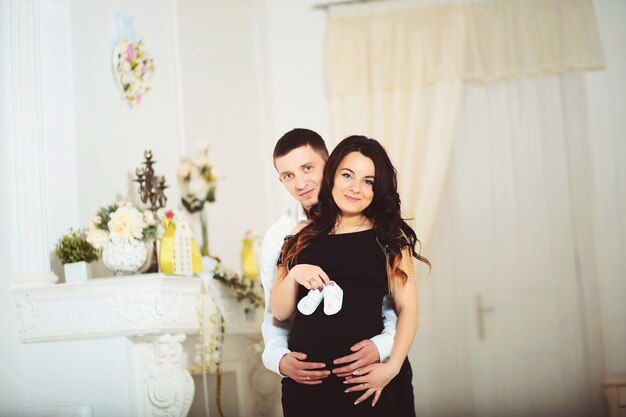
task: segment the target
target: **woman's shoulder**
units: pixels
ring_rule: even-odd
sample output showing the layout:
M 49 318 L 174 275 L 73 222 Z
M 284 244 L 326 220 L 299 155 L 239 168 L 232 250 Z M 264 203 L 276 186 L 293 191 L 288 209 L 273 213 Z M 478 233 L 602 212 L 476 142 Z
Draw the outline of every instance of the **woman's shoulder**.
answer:
M 288 236 L 289 237 L 295 236 L 298 233 L 305 227 L 310 223 L 303 221 L 299 223 L 292 229 L 292 230 Z
M 415 241 L 410 237 L 400 228 L 391 233 L 387 234 L 381 233 L 380 229 L 377 233 L 377 239 L 379 239 L 379 243 L 387 249 L 393 248 L 397 251 L 405 250 L 409 250 L 414 247 Z

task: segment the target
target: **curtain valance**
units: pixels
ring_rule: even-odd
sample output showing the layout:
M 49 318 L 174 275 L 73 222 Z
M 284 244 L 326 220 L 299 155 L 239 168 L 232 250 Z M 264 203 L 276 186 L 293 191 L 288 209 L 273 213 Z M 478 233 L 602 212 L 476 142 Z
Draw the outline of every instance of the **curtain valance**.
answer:
M 507 79 L 570 71 L 599 69 L 603 68 L 603 59 L 595 15 L 591 0 L 506 0 L 423 7 L 417 7 L 414 2 L 383 2 L 367 5 L 334 7 L 330 12 L 327 29 L 326 68 L 329 95 L 362 94 L 381 89 L 409 88 L 450 80 L 458 80 L 481 83 Z

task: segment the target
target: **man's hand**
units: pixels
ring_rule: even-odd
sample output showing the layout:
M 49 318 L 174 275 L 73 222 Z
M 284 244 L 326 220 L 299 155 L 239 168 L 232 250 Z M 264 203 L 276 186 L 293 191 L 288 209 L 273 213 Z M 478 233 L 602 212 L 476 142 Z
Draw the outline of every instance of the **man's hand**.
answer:
M 380 356 L 377 347 L 371 340 L 367 339 L 360 342 L 352 346 L 351 349 L 355 353 L 333 360 L 334 365 L 349 364 L 345 366 L 333 369 L 332 372 L 339 377 L 344 377 L 351 376 L 353 372 L 365 366 L 380 362 Z
M 314 385 L 321 384 L 323 379 L 330 375 L 330 371 L 326 370 L 318 370 L 326 366 L 324 363 L 306 362 L 307 355 L 300 352 L 291 352 L 284 355 L 279 362 L 279 371 L 281 374 L 286 376 L 301 384 Z

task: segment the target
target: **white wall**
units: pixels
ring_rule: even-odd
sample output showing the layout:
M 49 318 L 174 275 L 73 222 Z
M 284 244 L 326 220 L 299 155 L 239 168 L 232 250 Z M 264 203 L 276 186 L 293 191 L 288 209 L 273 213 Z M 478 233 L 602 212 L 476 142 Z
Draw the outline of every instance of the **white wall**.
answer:
M 241 236 L 250 228 L 257 234 L 263 233 L 270 219 L 268 212 L 274 208 L 273 199 L 268 198 L 268 181 L 271 174 L 271 153 L 267 127 L 269 110 L 266 104 L 265 65 L 266 46 L 264 26 L 264 0 L 237 1 L 221 1 L 179 0 L 178 5 L 178 23 L 180 48 L 182 107 L 185 135 L 185 155 L 190 156 L 195 152 L 194 143 L 203 138 L 211 143 L 210 158 L 220 179 L 217 187 L 216 202 L 209 207 L 210 251 L 221 258 L 225 265 L 240 271 Z
M 270 82 L 272 117 L 271 136 L 273 140 L 270 154 L 276 141 L 286 132 L 297 127 L 309 128 L 319 133 L 326 141 L 330 151 L 340 138 L 330 138 L 329 109 L 324 84 L 323 54 L 325 25 L 325 13 L 321 11 L 313 11 L 312 6 L 321 2 L 314 0 L 272 0 L 267 2 L 267 28 L 269 48 L 268 54 Z M 293 205 L 293 200 L 278 183 L 274 175 L 274 192 L 280 199 L 282 211 Z
M 179 149 L 177 99 L 175 79 L 175 45 L 172 36 L 171 2 L 166 0 L 154 1 L 118 1 L 110 2 L 88 1 L 72 1 L 72 67 L 73 75 L 75 132 L 77 148 L 77 167 L 80 222 L 85 225 L 100 206 L 114 202 L 118 194 L 126 196 L 135 185 L 129 185 L 129 174 L 133 177 L 135 169 L 143 160 L 143 150 L 151 148 L 157 162 L 154 167 L 157 174 L 165 175 L 170 187 L 167 191 L 169 203 L 176 204 L 178 197 L 175 175 L 180 154 Z M 156 67 L 152 87 L 141 104 L 132 108 L 123 101 L 112 76 L 111 55 L 116 37 L 114 15 L 117 11 L 134 18 L 134 27 L 137 35 L 144 38 L 148 53 L 155 59 Z

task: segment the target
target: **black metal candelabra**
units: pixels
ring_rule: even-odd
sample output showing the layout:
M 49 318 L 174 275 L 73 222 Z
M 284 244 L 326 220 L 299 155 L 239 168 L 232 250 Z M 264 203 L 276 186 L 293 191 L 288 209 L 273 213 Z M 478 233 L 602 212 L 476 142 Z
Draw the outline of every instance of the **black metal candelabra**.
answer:
M 142 164 L 146 166 L 139 166 L 136 170 L 136 178 L 134 181 L 139 184 L 139 195 L 142 202 L 147 205 L 148 209 L 153 212 L 153 217 L 157 220 L 157 210 L 164 207 L 167 201 L 164 191 L 168 187 L 165 183 L 165 177 L 155 175 L 153 165 L 157 162 L 153 160 L 153 155 L 151 150 L 144 150 L 144 156 L 145 160 Z M 153 248 L 150 266 L 146 272 L 158 272 L 159 268 L 156 239 L 153 242 Z

